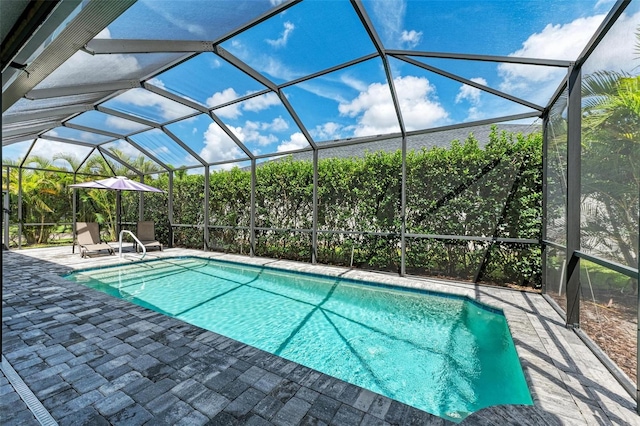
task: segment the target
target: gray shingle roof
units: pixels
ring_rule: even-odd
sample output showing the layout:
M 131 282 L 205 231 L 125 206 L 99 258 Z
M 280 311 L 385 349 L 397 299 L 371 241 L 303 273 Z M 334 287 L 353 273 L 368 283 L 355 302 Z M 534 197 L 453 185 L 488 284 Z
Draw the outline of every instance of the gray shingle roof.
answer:
M 481 125 L 422 134 L 408 137 L 407 140 L 407 151 L 415 150 L 428 149 L 435 147 L 449 147 L 454 139 L 463 142 L 471 133 L 478 141 L 480 147 L 484 147 L 488 143 L 492 125 Z M 329 156 L 339 158 L 362 157 L 367 152 L 385 151 L 390 152 L 395 151 L 401 148 L 401 138 L 396 137 L 372 142 L 342 146 L 331 148 L 329 153 L 323 155 L 323 149 L 320 153 L 320 158 Z M 540 131 L 540 126 L 525 124 L 495 124 L 499 131 L 528 134 Z M 295 160 L 311 160 L 312 156 L 310 151 L 291 154 L 291 157 Z M 317 144 L 321 147 L 322 143 Z

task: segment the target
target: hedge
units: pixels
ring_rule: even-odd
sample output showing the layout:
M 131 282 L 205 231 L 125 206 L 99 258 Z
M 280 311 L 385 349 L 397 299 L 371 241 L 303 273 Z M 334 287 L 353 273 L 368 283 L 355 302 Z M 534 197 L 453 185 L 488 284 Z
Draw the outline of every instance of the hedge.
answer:
M 539 240 L 541 235 L 542 195 L 542 136 L 538 133 L 527 135 L 500 132 L 494 128 L 484 148 L 471 134 L 464 142 L 453 141 L 450 147 L 408 152 L 406 158 L 406 233 L 444 236 L 501 237 Z M 393 152 L 366 152 L 358 158 L 321 158 L 318 163 L 318 262 L 398 272 L 400 267 L 402 156 L 400 150 Z M 277 230 L 256 229 L 256 255 L 306 261 L 311 261 L 311 230 L 313 221 L 313 169 L 311 161 L 285 157 L 258 164 L 256 171 L 255 226 Z M 407 238 L 406 263 L 408 273 L 477 280 L 499 284 L 511 283 L 532 286 L 540 285 L 540 246 L 499 242 L 433 238 Z M 251 171 L 237 168 L 211 172 L 209 209 L 211 230 L 208 245 L 211 249 L 248 254 L 250 242 Z M 174 178 L 174 223 L 204 225 L 204 176 L 181 173 Z M 166 197 L 149 193 L 145 198 L 145 219 L 154 220 L 161 238 L 169 236 Z M 174 238 L 177 245 L 199 248 L 203 247 L 202 228 L 175 228 Z M 150 184 L 168 189 L 168 177 L 162 176 Z M 358 230 L 365 235 L 348 234 Z

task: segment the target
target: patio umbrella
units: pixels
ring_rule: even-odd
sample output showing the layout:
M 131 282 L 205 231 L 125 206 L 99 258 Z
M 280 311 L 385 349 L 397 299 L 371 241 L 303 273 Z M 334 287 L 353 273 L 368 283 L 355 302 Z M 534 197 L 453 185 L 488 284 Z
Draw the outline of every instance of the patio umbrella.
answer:
M 69 185 L 69 187 L 74 188 L 100 189 L 107 190 L 113 190 L 117 191 L 117 211 L 118 233 L 120 232 L 121 224 L 121 191 L 155 192 L 164 193 L 165 191 L 159 189 L 130 179 L 123 176 L 116 176 L 105 179 Z M 75 217 L 75 206 L 74 208 L 74 219 Z
M 101 189 L 121 191 L 132 191 L 155 192 L 163 193 L 164 191 L 154 187 L 135 181 L 123 176 L 116 176 L 105 179 L 70 185 L 73 188 L 80 188 Z

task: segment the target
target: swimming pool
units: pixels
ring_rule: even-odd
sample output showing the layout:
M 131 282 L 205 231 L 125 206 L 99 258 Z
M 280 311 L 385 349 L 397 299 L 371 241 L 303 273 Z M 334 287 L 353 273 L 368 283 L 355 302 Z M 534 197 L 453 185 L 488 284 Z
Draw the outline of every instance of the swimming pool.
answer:
M 193 257 L 164 259 L 74 272 L 65 278 L 179 319 L 269 352 L 455 422 L 463 420 L 468 414 L 488 406 L 502 404 L 533 404 L 504 315 L 500 311 L 463 297 L 394 288 L 385 285 Z

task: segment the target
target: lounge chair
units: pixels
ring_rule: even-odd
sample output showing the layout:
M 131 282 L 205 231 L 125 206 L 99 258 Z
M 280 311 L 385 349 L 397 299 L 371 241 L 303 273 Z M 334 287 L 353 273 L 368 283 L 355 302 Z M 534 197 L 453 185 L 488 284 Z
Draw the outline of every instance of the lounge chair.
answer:
M 111 255 L 115 254 L 114 249 L 109 245 L 100 239 L 98 222 L 76 222 L 76 228 L 77 240 L 80 250 L 82 258 L 86 258 L 89 252 L 95 252 L 103 250 L 107 250 Z
M 153 221 L 142 221 L 137 223 L 137 230 L 136 235 L 142 244 L 147 250 L 151 247 L 158 247 L 162 252 L 162 244 L 155 239 L 155 229 Z M 140 250 L 139 249 L 136 245 L 136 250 Z

